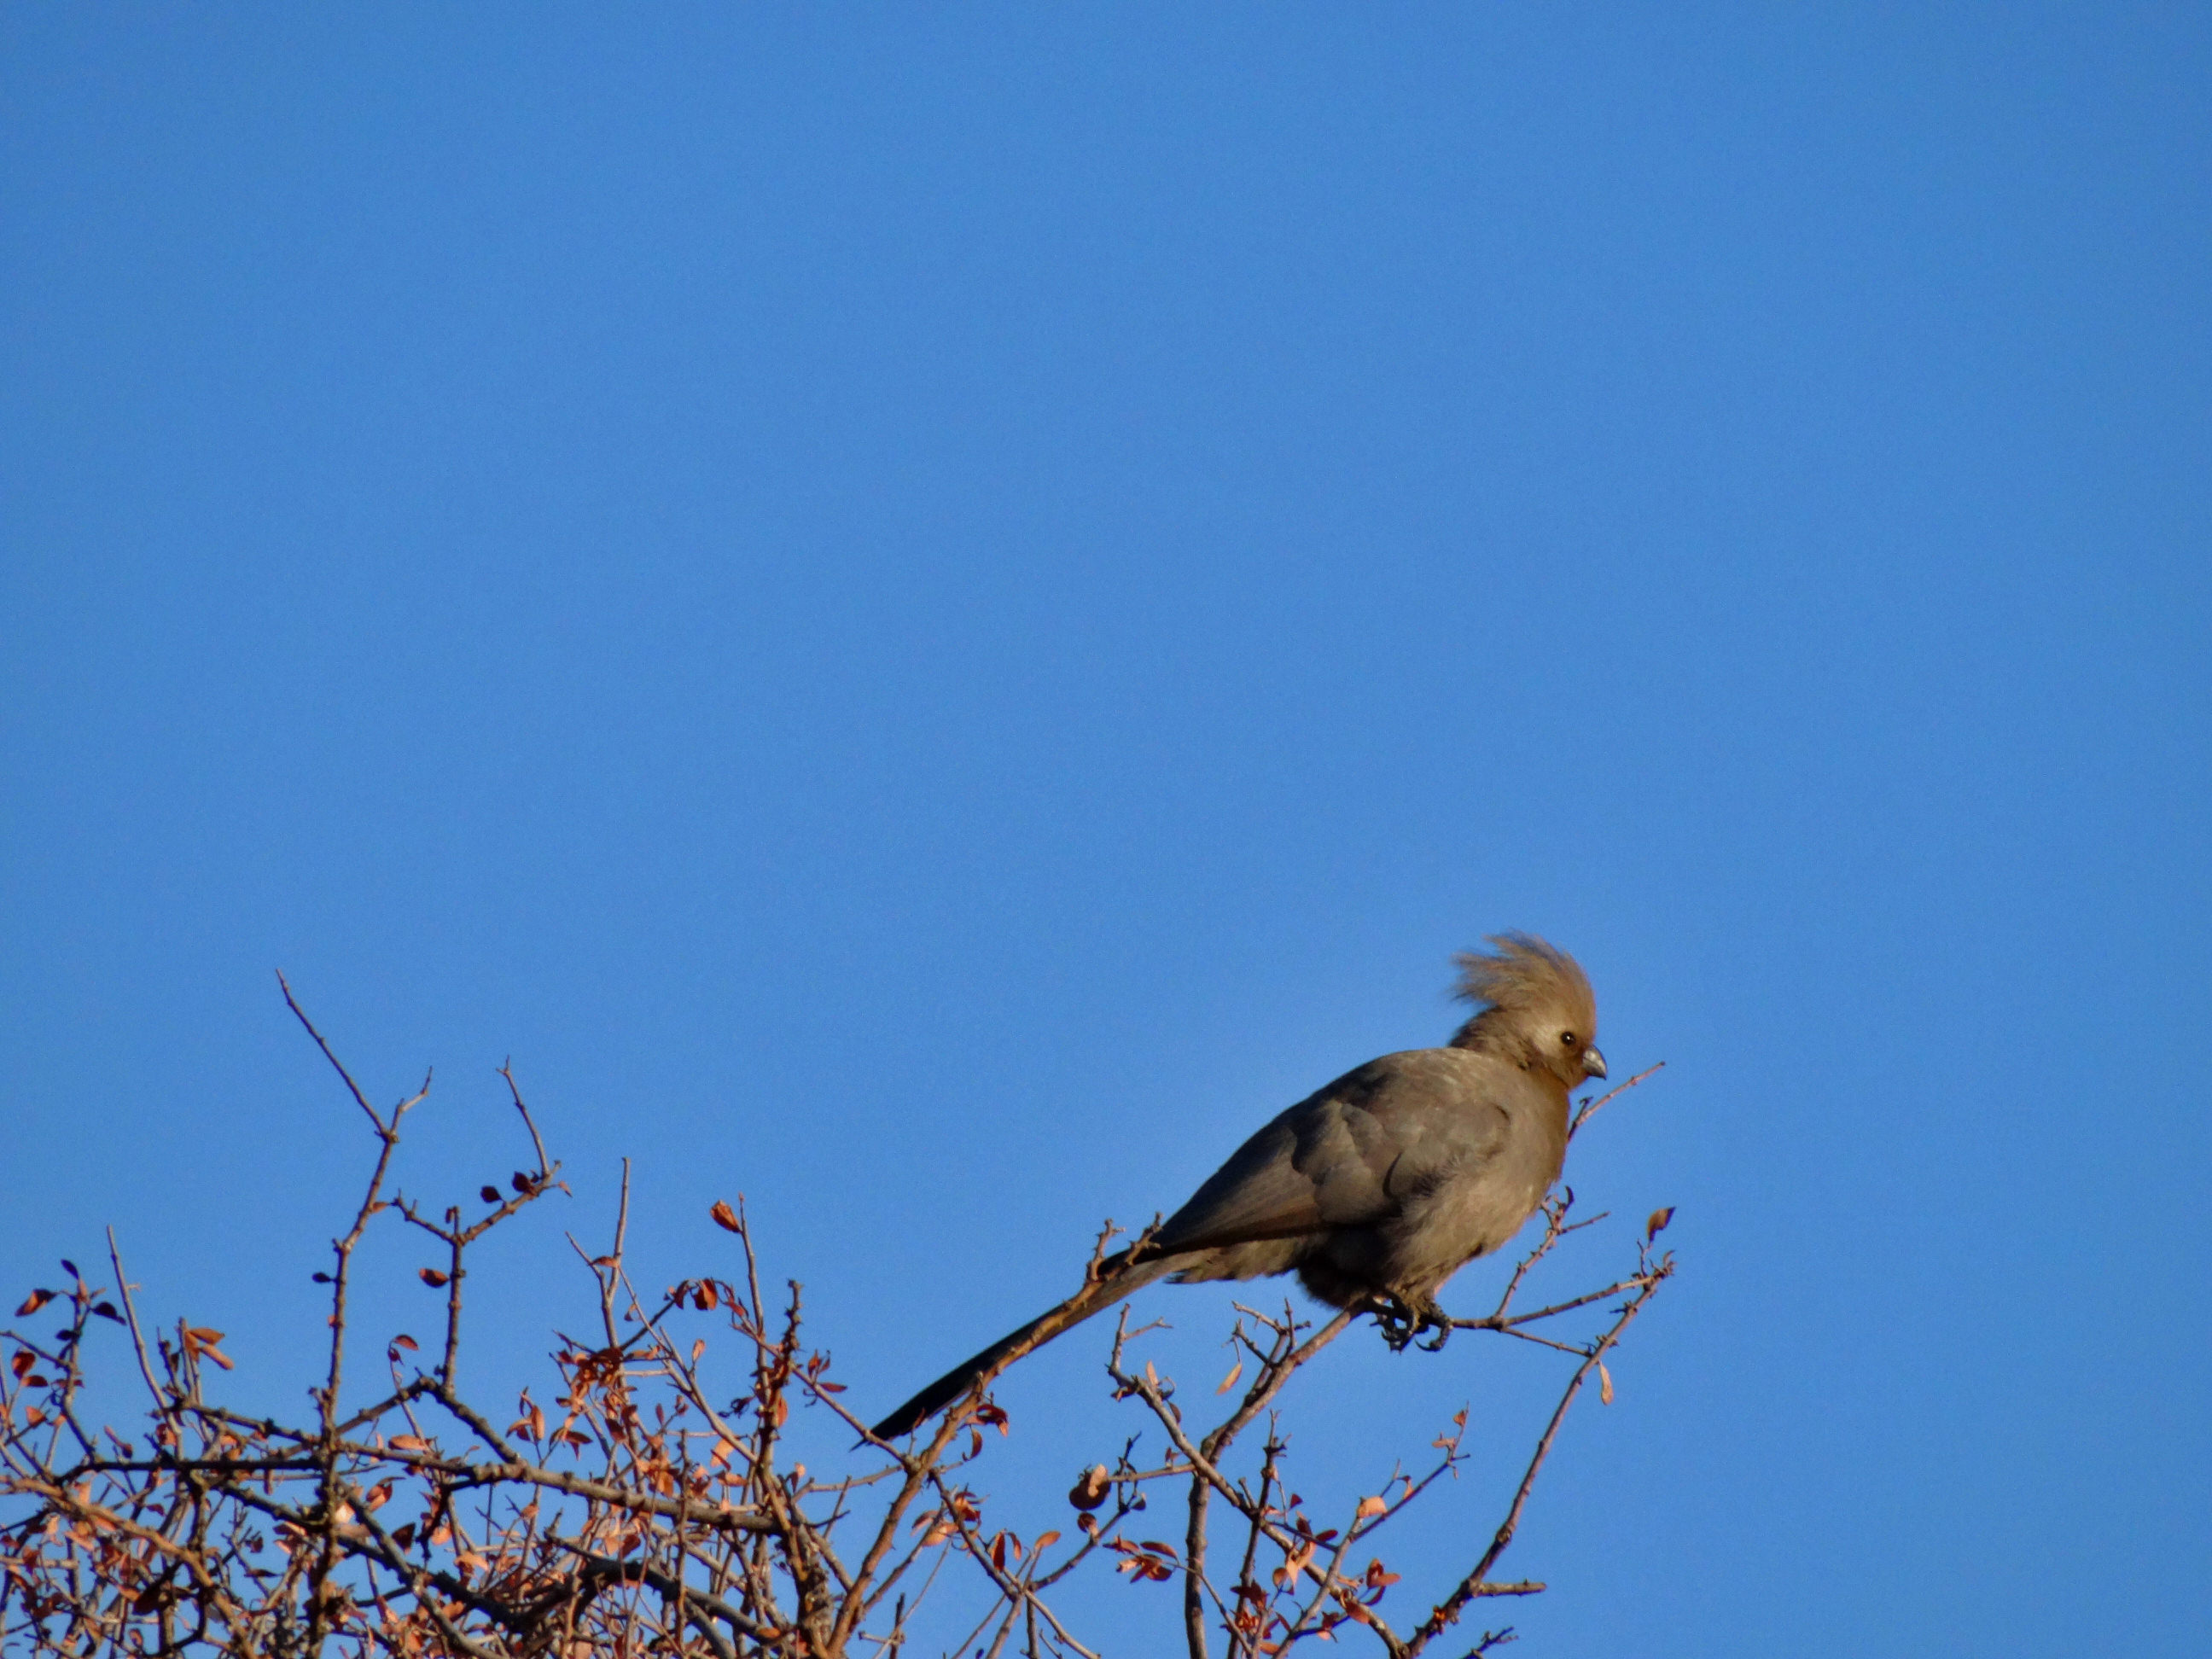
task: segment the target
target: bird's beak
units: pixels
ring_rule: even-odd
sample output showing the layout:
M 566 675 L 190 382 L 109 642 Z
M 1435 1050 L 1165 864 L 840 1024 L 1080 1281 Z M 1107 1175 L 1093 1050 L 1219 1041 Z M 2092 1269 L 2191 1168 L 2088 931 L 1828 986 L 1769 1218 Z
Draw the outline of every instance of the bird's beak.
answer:
M 1585 1073 L 1589 1076 L 1602 1079 L 1608 1076 L 1605 1060 L 1601 1052 L 1594 1046 L 1586 1048 L 1582 1056 L 1582 1061 Z

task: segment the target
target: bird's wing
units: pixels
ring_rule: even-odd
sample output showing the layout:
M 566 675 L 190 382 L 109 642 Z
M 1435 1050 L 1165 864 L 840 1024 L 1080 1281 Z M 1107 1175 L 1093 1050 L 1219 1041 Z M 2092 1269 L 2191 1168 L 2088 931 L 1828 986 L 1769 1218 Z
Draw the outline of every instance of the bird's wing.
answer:
M 1253 1136 L 1164 1224 L 1156 1242 L 1161 1249 L 1183 1251 L 1375 1224 L 1393 1216 L 1430 1176 L 1431 1166 L 1444 1169 L 1480 1150 L 1462 1143 L 1491 1136 L 1502 1123 L 1454 1124 L 1467 1115 L 1451 1085 L 1455 1079 L 1423 1050 L 1385 1056 L 1357 1068 L 1286 1111 Z
M 1370 1108 L 1395 1157 L 1382 1178 L 1384 1188 L 1399 1205 L 1428 1194 L 1442 1183 L 1484 1166 L 1502 1154 L 1510 1136 L 1512 1120 L 1503 1103 L 1517 1079 L 1497 1060 L 1451 1050 L 1422 1050 L 1395 1056 L 1394 1084 Z
M 1181 1252 L 1262 1239 L 1299 1236 L 1322 1225 L 1313 1183 L 1294 1168 L 1293 1159 L 1299 1139 L 1288 1112 L 1258 1131 L 1164 1223 L 1155 1242 L 1164 1250 Z

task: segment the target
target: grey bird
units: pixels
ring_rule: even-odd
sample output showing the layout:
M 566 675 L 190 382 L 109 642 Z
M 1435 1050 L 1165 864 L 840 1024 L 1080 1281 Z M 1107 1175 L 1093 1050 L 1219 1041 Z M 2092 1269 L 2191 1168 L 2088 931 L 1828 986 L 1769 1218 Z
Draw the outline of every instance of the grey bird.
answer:
M 966 1392 L 988 1370 L 1052 1322 L 1045 1340 L 1164 1276 L 1185 1283 L 1296 1273 L 1307 1291 L 1333 1307 L 1374 1311 L 1394 1348 L 1449 1324 L 1434 1294 L 1460 1267 L 1509 1243 L 1537 1209 L 1561 1171 L 1568 1137 L 1570 1091 L 1607 1072 L 1595 1041 L 1595 1001 L 1587 977 L 1571 957 L 1539 938 L 1511 932 L 1490 938 L 1490 951 L 1460 955 L 1457 996 L 1481 1006 L 1443 1048 L 1401 1051 L 1369 1061 L 1327 1085 L 1261 1127 L 1160 1227 L 1105 1262 L 1075 1303 L 1023 1327 L 934 1381 L 874 1427 L 879 1438 L 905 1435 Z

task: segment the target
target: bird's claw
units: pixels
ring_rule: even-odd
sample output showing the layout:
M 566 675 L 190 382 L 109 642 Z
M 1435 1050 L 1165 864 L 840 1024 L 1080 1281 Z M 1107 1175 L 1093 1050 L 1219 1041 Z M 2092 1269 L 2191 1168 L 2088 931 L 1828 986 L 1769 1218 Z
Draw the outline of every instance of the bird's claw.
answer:
M 1380 1298 L 1373 1311 L 1385 1343 L 1395 1353 L 1413 1345 L 1431 1352 L 1443 1349 L 1453 1329 L 1450 1319 L 1431 1298 L 1423 1297 L 1414 1302 L 1392 1294 Z M 1434 1341 L 1421 1343 L 1417 1340 L 1426 1331 L 1437 1332 Z

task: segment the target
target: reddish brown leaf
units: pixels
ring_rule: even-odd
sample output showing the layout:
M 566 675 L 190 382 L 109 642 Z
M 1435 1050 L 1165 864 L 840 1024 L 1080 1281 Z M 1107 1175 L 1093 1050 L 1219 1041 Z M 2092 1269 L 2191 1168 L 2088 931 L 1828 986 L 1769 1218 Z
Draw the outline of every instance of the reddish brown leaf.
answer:
M 1105 1465 L 1095 1465 L 1080 1475 L 1069 1494 L 1069 1503 L 1079 1511 L 1095 1510 L 1103 1504 L 1110 1488 L 1110 1477 Z
M 36 1314 L 40 1310 L 55 1298 L 56 1291 L 44 1288 L 35 1288 L 26 1300 L 15 1311 L 16 1316 L 27 1316 Z
M 1669 1224 L 1675 1211 L 1674 1206 L 1670 1206 L 1654 1211 L 1647 1221 L 1646 1237 L 1647 1242 L 1666 1228 Z
M 710 1217 L 715 1224 L 725 1230 L 734 1233 L 741 1231 L 741 1224 L 737 1215 L 726 1202 L 717 1200 L 710 1209 Z
M 501 1201 L 501 1195 L 496 1187 L 488 1184 L 480 1188 L 480 1200 L 488 1204 L 497 1204 Z
M 211 1328 L 185 1327 L 182 1332 L 187 1352 L 206 1358 L 225 1370 L 234 1369 L 234 1362 L 221 1352 L 216 1345 L 222 1340 L 223 1333 Z
M 449 1275 L 436 1269 L 426 1267 L 418 1270 L 420 1279 L 427 1285 L 434 1288 L 442 1287 L 450 1283 Z
M 392 1339 L 393 1346 L 408 1351 L 416 1351 L 419 1346 L 414 1339 L 404 1333 L 397 1335 Z

